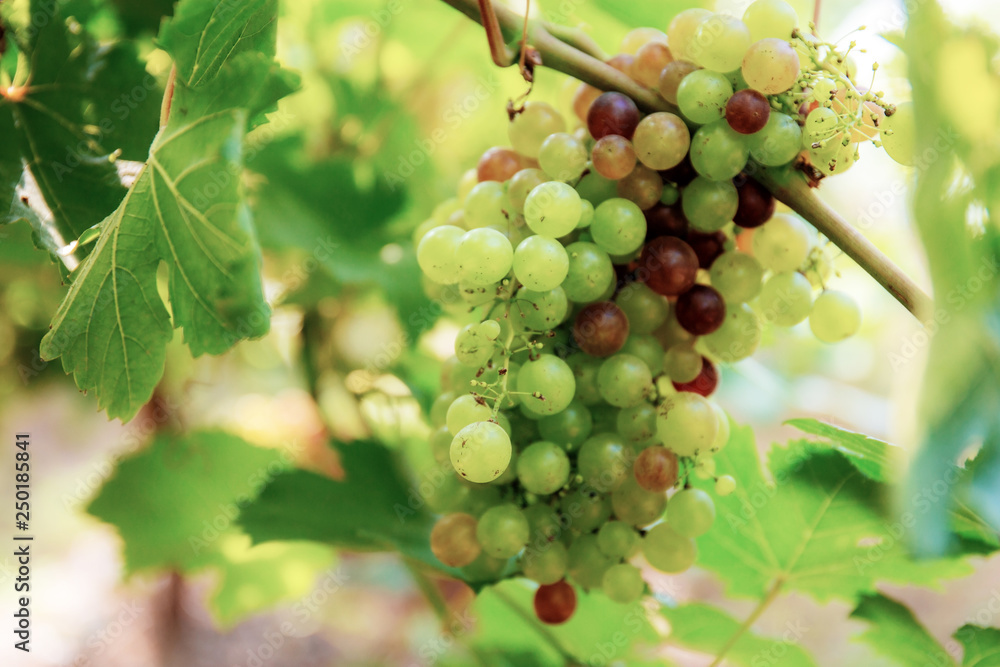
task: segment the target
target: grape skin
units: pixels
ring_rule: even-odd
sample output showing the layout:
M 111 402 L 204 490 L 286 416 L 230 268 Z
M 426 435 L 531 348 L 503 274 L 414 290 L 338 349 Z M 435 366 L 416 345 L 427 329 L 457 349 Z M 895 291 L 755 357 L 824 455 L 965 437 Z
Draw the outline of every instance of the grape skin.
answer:
M 477 483 L 486 483 L 499 477 L 506 469 L 510 462 L 512 450 L 509 436 L 498 423 L 486 421 L 481 421 L 470 424 L 459 431 L 452 442 L 450 450 L 451 461 L 457 473 L 464 478 Z
M 533 604 L 536 615 L 541 621 L 547 624 L 560 624 L 569 620 L 575 611 L 577 600 L 575 591 L 571 585 L 564 581 L 560 581 L 552 584 L 540 586 L 535 593 Z
M 477 521 L 473 516 L 463 513 L 452 513 L 442 517 L 435 523 L 430 536 L 430 544 L 432 552 L 439 561 L 450 567 L 463 567 L 472 563 L 481 554 L 481 548 L 476 536 Z

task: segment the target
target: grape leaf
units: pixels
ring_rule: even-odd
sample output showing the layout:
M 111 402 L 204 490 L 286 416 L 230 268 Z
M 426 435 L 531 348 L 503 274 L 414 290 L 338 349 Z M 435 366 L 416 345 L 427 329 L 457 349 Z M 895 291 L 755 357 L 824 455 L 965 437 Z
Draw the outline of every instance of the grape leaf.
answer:
M 962 667 L 1000 667 L 1000 629 L 992 627 L 987 628 L 970 624 L 966 624 L 957 630 L 953 637 L 959 641 L 964 647 L 964 655 Z
M 90 514 L 116 527 L 124 542 L 125 563 L 128 572 L 157 567 L 175 567 L 183 569 L 202 563 L 205 554 L 234 523 L 240 506 L 250 500 L 270 477 L 287 466 L 278 450 L 255 447 L 235 436 L 221 432 L 207 431 L 176 437 L 161 435 L 147 448 L 121 461 L 113 474 L 86 508 Z
M 732 594 L 760 598 L 774 585 L 807 593 L 821 601 L 837 598 L 852 601 L 860 594 L 873 591 L 876 580 L 887 580 L 930 585 L 942 579 L 968 574 L 970 566 L 962 560 L 912 562 L 900 540 L 909 528 L 904 517 L 892 517 L 887 487 L 863 476 L 842 453 L 804 441 L 773 447 L 768 462 L 773 481 L 766 479 L 750 428 L 734 427 L 729 443 L 716 457 L 718 474 L 732 474 L 739 483 L 732 496 L 716 498 L 717 517 L 713 528 L 699 540 L 699 564 L 720 574 Z
M 242 166 L 242 141 L 252 118 L 271 107 L 279 94 L 288 90 L 289 79 L 273 64 L 275 0 L 234 5 L 203 0 L 185 0 L 178 5 L 175 17 L 164 26 L 162 41 L 178 64 L 169 120 L 156 137 L 143 170 L 117 210 L 105 220 L 95 248 L 74 274 L 74 281 L 40 346 L 45 359 L 62 357 L 63 367 L 74 375 L 81 390 L 96 390 L 99 405 L 112 417 L 131 418 L 151 394 L 163 372 L 164 348 L 171 335 L 171 320 L 156 290 L 156 271 L 160 261 L 167 263 L 173 326 L 183 328 L 185 341 L 194 355 L 223 352 L 239 340 L 263 335 L 268 329 L 270 311 L 263 298 L 259 269 L 260 253 L 239 182 Z
M 832 447 L 846 456 L 857 469 L 867 477 L 879 482 L 892 482 L 898 480 L 898 474 L 903 462 L 901 461 L 902 451 L 899 447 L 878 439 L 813 419 L 803 418 L 789 420 L 784 423 L 808 433 L 828 439 Z
M 670 641 L 682 647 L 712 655 L 718 655 L 732 637 L 739 633 L 740 623 L 720 609 L 705 604 L 693 603 L 675 607 L 665 607 L 662 612 L 671 625 Z M 750 632 L 744 633 L 725 653 L 727 662 L 744 667 L 756 667 L 763 664 L 779 667 L 815 667 L 815 661 L 798 643 L 807 630 L 797 621 L 789 621 L 781 638 L 764 637 Z

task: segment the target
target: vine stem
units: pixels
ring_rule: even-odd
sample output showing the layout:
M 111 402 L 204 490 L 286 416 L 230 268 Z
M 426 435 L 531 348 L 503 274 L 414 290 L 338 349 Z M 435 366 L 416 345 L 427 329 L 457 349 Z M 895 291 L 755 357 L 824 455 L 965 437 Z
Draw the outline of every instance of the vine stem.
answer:
M 857 263 L 917 318 L 923 320 L 931 310 L 931 300 L 913 280 L 843 218 L 818 198 L 802 177 L 796 174 L 783 178 L 778 171 L 751 164 L 753 175 L 779 199 L 811 223 Z M 604 91 L 618 91 L 632 98 L 640 108 L 647 112 L 666 111 L 678 114 L 678 108 L 596 57 L 600 52 L 590 47 L 580 48 L 589 41 L 581 36 L 583 31 L 562 27 L 557 28 L 540 21 L 529 21 L 529 42 L 540 54 L 544 66 L 567 74 Z M 498 5 L 491 8 L 503 35 L 510 39 L 520 35 L 524 18 L 506 7 Z M 483 22 L 477 0 L 443 0 L 449 5 L 479 23 Z
M 727 654 L 739 640 L 751 627 L 778 596 L 785 582 L 783 578 L 778 578 L 772 585 L 765 597 L 759 602 L 757 606 L 734 633 L 720 650 L 709 667 L 719 667 Z
M 577 663 L 577 659 L 563 647 L 558 637 L 547 627 L 541 623 L 537 618 L 527 611 L 505 592 L 494 586 L 492 589 L 493 594 L 545 639 L 560 655 L 567 665 L 572 665 Z

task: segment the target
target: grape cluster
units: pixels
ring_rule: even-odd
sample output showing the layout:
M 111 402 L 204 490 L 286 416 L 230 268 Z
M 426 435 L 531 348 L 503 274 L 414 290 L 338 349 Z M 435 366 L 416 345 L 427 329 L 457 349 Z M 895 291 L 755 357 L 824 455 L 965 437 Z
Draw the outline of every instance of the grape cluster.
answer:
M 509 125 L 510 148 L 492 147 L 461 180 L 458 197 L 442 203 L 416 232 L 417 256 L 429 293 L 467 323 L 455 337 L 455 356 L 444 364 L 441 393 L 431 409 L 433 453 L 455 470 L 431 502 L 442 515 L 431 533 L 431 547 L 438 560 L 481 582 L 522 575 L 539 583 L 534 606 L 541 621 L 566 621 L 575 606 L 574 584 L 626 604 L 639 598 L 646 588 L 635 556 L 662 572 L 679 573 L 695 563 L 698 537 L 710 529 L 716 513 L 706 487 L 726 496 L 737 487 L 731 475 L 716 476 L 713 455 L 727 445 L 731 423 L 711 397 L 719 382 L 718 364 L 745 359 L 757 349 L 765 322 L 788 327 L 807 320 L 816 338 L 829 344 L 848 338 L 860 327 L 860 311 L 851 296 L 825 287 L 834 274 L 830 246 L 798 216 L 777 211 L 772 195 L 750 176 L 755 166 L 810 165 L 827 174 L 847 169 L 855 160 L 857 142 L 877 138 L 887 107 L 878 93 L 861 92 L 848 60 L 832 47 L 798 30 L 795 12 L 782 0 L 755 0 L 741 20 L 696 9 L 678 13 L 665 33 L 647 27 L 631 32 L 610 64 L 677 106 L 680 112 L 642 114 L 630 97 L 581 84 L 572 103 L 581 127 L 570 131 L 563 116 L 549 104 L 529 101 Z

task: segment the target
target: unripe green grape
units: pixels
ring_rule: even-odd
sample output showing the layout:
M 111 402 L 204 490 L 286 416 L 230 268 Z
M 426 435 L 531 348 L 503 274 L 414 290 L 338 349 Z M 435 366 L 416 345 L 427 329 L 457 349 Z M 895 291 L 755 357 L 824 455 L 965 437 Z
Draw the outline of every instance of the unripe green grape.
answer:
M 486 404 L 484 400 L 470 394 L 464 394 L 456 398 L 448 408 L 446 416 L 446 424 L 449 431 L 454 435 L 470 424 L 487 420 L 492 416 L 492 409 Z
M 651 336 L 630 335 L 625 344 L 621 349 L 619 353 L 635 356 L 644 362 L 649 369 L 652 377 L 660 375 L 664 369 L 664 352 L 662 347 L 655 337 Z
M 677 89 L 676 98 L 679 109 L 684 116 L 693 122 L 702 125 L 716 121 L 723 117 L 726 103 L 733 94 L 733 87 L 725 75 L 708 69 L 692 71 L 682 79 Z
M 667 206 L 672 206 L 680 200 L 680 191 L 676 185 L 669 183 L 664 183 L 664 191 L 659 202 Z
M 575 389 L 575 380 L 573 372 L 563 360 L 550 354 L 544 354 L 534 360 L 526 362 L 521 368 L 517 381 L 517 390 L 531 396 L 523 396 L 523 405 L 530 411 L 543 416 L 558 413 L 567 407 L 574 397 Z
M 857 147 L 853 144 L 842 145 L 840 137 L 836 136 L 828 140 L 827 144 L 818 148 L 810 148 L 807 152 L 811 164 L 821 172 L 827 175 L 839 174 L 849 169 L 855 163 L 857 156 Z
M 847 293 L 834 290 L 826 290 L 817 297 L 809 317 L 810 328 L 815 336 L 821 341 L 827 343 L 836 343 L 852 336 L 859 330 L 861 322 L 861 311 L 856 301 Z
M 802 149 L 802 133 L 801 128 L 791 116 L 772 110 L 765 127 L 756 133 L 747 136 L 747 142 L 750 148 L 750 155 L 758 162 L 766 166 L 780 166 L 791 162 Z
M 718 420 L 719 428 L 717 436 L 710 448 L 712 452 L 717 452 L 723 449 L 728 443 L 731 433 L 729 418 L 725 411 L 715 402 L 710 403 L 716 413 Z M 713 467 L 713 475 L 714 473 L 714 465 Z
M 427 498 L 428 507 L 435 512 L 444 513 L 462 511 L 473 514 L 465 508 L 471 492 L 471 486 L 466 484 L 455 474 L 447 474 L 439 485 L 435 485 Z
M 582 535 L 573 542 L 568 551 L 568 571 L 571 577 L 582 587 L 586 590 L 599 588 L 602 586 L 604 573 L 614 562 L 604 555 L 597 546 L 597 538 L 593 535 Z
M 618 603 L 625 604 L 634 602 L 640 598 L 645 588 L 645 584 L 640 570 L 636 567 L 627 563 L 620 563 L 610 567 L 605 571 L 602 581 L 602 590 L 609 598 Z
M 687 154 L 690 143 L 690 133 L 682 119 L 674 114 L 666 112 L 658 112 L 647 115 L 638 125 L 632 140 L 638 159 L 647 167 L 658 170 L 670 169 L 678 165 Z
M 716 480 L 715 491 L 719 496 L 724 497 L 730 495 L 735 491 L 737 484 L 735 479 L 730 475 L 722 475 Z
M 667 505 L 667 498 L 665 493 L 647 491 L 640 486 L 631 472 L 618 488 L 612 493 L 611 500 L 615 516 L 624 523 L 638 527 L 647 526 L 661 518 Z
M 428 441 L 434 458 L 437 463 L 442 464 L 450 461 L 450 446 L 454 436 L 448 431 L 447 427 L 442 426 L 434 430 L 429 437 Z
M 526 168 L 517 172 L 511 179 L 508 185 L 507 192 L 508 201 L 513 212 L 519 214 L 523 214 L 526 200 L 531 191 L 539 185 L 550 180 L 541 169 L 531 168 Z
M 431 551 L 440 562 L 451 567 L 463 567 L 474 562 L 481 552 L 481 547 L 476 537 L 477 520 L 470 515 L 462 513 L 453 513 L 441 517 L 435 524 L 431 532 L 430 539 Z
M 779 273 L 797 270 L 805 261 L 809 253 L 812 239 L 806 224 L 794 215 L 788 214 L 776 214 L 766 223 L 755 231 L 752 238 L 753 254 L 764 268 Z
M 570 471 L 570 464 L 565 452 L 560 446 L 552 442 L 540 441 L 530 445 L 520 452 L 517 463 L 517 477 L 527 491 L 540 495 L 552 494 L 562 488 L 567 482 Z
M 635 444 L 643 444 L 649 442 L 656 434 L 656 420 L 657 412 L 655 407 L 648 403 L 643 402 L 638 405 L 622 409 L 618 414 L 616 423 L 620 434 L 628 442 Z
M 452 465 L 461 477 L 475 483 L 486 483 L 498 478 L 507 468 L 511 459 L 512 450 L 509 436 L 497 422 L 479 421 L 468 425 L 458 432 L 452 442 L 450 453 Z
M 578 400 L 573 400 L 563 411 L 550 416 L 543 417 L 537 422 L 539 432 L 544 439 L 549 440 L 558 444 L 568 451 L 572 451 L 589 437 L 593 426 L 591 413 L 587 406 Z M 577 388 L 579 393 L 579 382 Z
M 585 199 L 581 199 L 581 218 L 577 225 L 577 229 L 581 229 L 588 228 L 592 223 L 595 211 L 594 205 Z
M 747 49 L 742 61 L 742 74 L 748 85 L 766 95 L 774 95 L 782 93 L 792 88 L 798 79 L 800 71 L 800 61 L 795 49 L 784 39 L 766 38 L 756 42 Z
M 693 8 L 679 12 L 670 22 L 667 33 L 670 47 L 675 59 L 680 60 L 694 61 L 696 57 L 690 52 L 695 32 L 699 24 L 713 14 L 709 10 L 698 8 Z
M 634 203 L 624 198 L 614 198 L 601 203 L 595 210 L 594 218 L 589 228 L 595 243 L 603 250 L 612 255 L 620 255 L 634 252 L 642 246 L 646 232 L 646 221 L 641 209 Z
M 678 93 L 681 82 L 691 73 L 699 69 L 698 65 L 685 61 L 673 61 L 667 65 L 661 73 L 658 89 L 662 97 L 672 104 L 678 105 Z
M 435 427 L 445 427 L 447 411 L 459 394 L 450 390 L 445 390 L 433 401 L 429 414 L 431 425 Z M 447 386 L 448 381 L 442 380 L 442 387 Z
M 511 317 L 516 328 L 521 330 L 528 329 L 539 331 L 545 331 L 553 329 L 561 323 L 567 315 L 569 306 L 566 294 L 561 286 L 544 292 L 537 292 L 527 289 L 519 290 L 514 298 Z
M 776 38 L 788 40 L 797 26 L 798 18 L 794 9 L 785 0 L 756 0 L 749 5 L 743 16 L 743 21 L 751 32 L 751 39 L 755 42 L 765 38 Z
M 597 385 L 598 374 L 603 360 L 594 358 L 582 352 L 577 352 L 566 359 L 573 372 L 576 383 L 576 399 L 588 407 L 598 404 L 603 400 Z
M 616 559 L 621 558 L 629 558 L 637 553 L 640 546 L 640 538 L 634 527 L 622 521 L 613 520 L 604 524 L 600 529 L 597 535 L 598 547 L 606 556 Z
M 642 335 L 650 334 L 665 322 L 669 311 L 669 304 L 665 297 L 654 292 L 642 282 L 632 282 L 622 289 L 615 298 L 615 303 L 625 314 L 629 322 L 630 333 Z
M 692 456 L 701 451 L 707 451 L 713 443 L 717 435 L 719 426 L 717 417 L 708 400 L 694 392 L 680 392 L 675 395 L 666 397 L 660 407 L 657 422 L 657 432 L 660 439 L 665 446 L 679 456 Z
M 691 343 L 684 342 L 675 344 L 668 349 L 665 355 L 664 366 L 667 376 L 674 382 L 681 384 L 694 381 L 700 373 L 703 365 L 702 356 L 696 351 Z
M 560 503 L 560 512 L 569 523 L 569 527 L 576 531 L 583 533 L 588 533 L 596 529 L 607 521 L 611 513 L 610 502 L 606 496 L 589 490 L 579 489 L 563 497 Z
M 551 181 L 540 184 L 533 189 L 525 201 L 524 216 L 529 227 L 537 234 L 551 238 L 558 238 L 564 236 L 574 230 L 581 216 L 580 197 L 572 187 L 563 182 Z
M 530 537 L 529 546 L 537 550 L 543 549 L 547 543 L 556 541 L 565 530 L 556 509 L 547 504 L 539 503 L 531 506 L 524 510 L 524 516 L 529 521 Z
M 915 164 L 916 144 L 916 121 L 912 101 L 896 105 L 895 110 L 891 115 L 887 114 L 881 122 L 880 131 L 880 139 L 883 147 L 891 158 L 898 163 L 907 166 L 911 166 Z
M 682 194 L 682 209 L 692 228 L 704 232 L 712 232 L 720 230 L 732 221 L 737 211 L 739 203 L 738 191 L 731 180 L 719 181 L 711 180 L 703 176 L 698 176 L 686 186 Z
M 593 422 L 593 427 L 592 434 L 611 433 L 617 433 L 617 429 L 616 422 L 619 409 L 601 400 L 597 404 L 590 406 Z
M 829 101 L 833 97 L 837 90 L 837 83 L 829 78 L 823 77 L 814 81 L 812 85 L 812 98 L 821 103 Z
M 734 250 L 723 253 L 713 262 L 709 270 L 712 285 L 723 297 L 728 305 L 732 304 L 745 303 L 758 295 L 761 289 L 763 270 L 759 262 L 753 256 Z
M 781 326 L 794 326 L 808 317 L 813 305 L 811 284 L 803 275 L 797 272 L 788 272 L 773 275 L 764 285 L 758 300 L 759 310 L 763 319 Z
M 595 207 L 604 201 L 617 196 L 617 181 L 606 178 L 595 171 L 591 171 L 583 176 L 576 186 L 577 191 L 581 199 L 588 201 Z
M 715 519 L 716 512 L 714 502 L 709 494 L 698 488 L 689 488 L 677 492 L 670 498 L 667 508 L 667 522 L 674 531 L 680 535 L 691 538 L 699 537 L 710 529 Z
M 464 326 L 456 336 L 455 345 L 455 353 L 460 362 L 466 365 L 479 367 L 483 365 L 492 357 L 495 346 L 492 340 L 486 337 L 485 332 L 479 323 Z
M 830 108 L 824 107 L 817 107 L 807 115 L 803 131 L 803 146 L 807 148 L 811 146 L 814 142 L 819 142 L 832 137 L 836 130 L 839 122 L 839 117 L 837 113 Z
M 542 585 L 554 584 L 565 576 L 568 563 L 568 550 L 560 541 L 546 543 L 540 550 L 529 546 L 522 558 L 522 568 L 524 576 Z
M 459 179 L 456 190 L 456 198 L 463 203 L 465 199 L 478 182 L 478 169 L 474 167 L 465 171 Z
M 468 230 L 493 226 L 505 226 L 509 223 L 504 211 L 509 203 L 502 183 L 494 181 L 485 181 L 478 184 L 473 188 L 465 199 L 463 210 L 463 217 Z
M 538 158 L 540 149 L 545 139 L 553 133 L 563 132 L 566 127 L 564 119 L 555 108 L 545 102 L 529 101 L 525 103 L 523 111 L 512 119 L 508 127 L 508 136 L 514 149 L 519 153 L 530 158 Z
M 642 401 L 651 389 L 652 381 L 652 375 L 647 365 L 640 358 L 626 354 L 617 354 L 610 357 L 603 362 L 598 375 L 598 388 L 605 401 L 612 405 L 623 408 L 635 405 Z
M 762 328 L 760 320 L 750 307 L 745 304 L 733 304 L 727 306 L 725 318 L 719 329 L 701 338 L 707 350 L 718 360 L 730 363 L 747 358 L 753 354 L 759 345 L 762 334 Z
M 460 480 L 461 484 L 469 489 L 468 493 L 465 497 L 461 509 L 465 512 L 473 516 L 479 517 L 489 509 L 500 503 L 500 493 L 498 489 L 492 485 L 480 484 L 468 484 Z
M 668 573 L 678 573 L 689 569 L 697 559 L 697 548 L 694 540 L 678 534 L 666 523 L 661 523 L 651 529 L 644 538 L 642 549 L 647 561 L 656 569 Z
M 706 68 L 719 72 L 729 72 L 738 68 L 743 60 L 744 54 L 751 45 L 750 31 L 742 21 L 734 17 L 721 14 L 714 14 L 699 23 L 688 47 L 688 52 L 696 63 Z
M 461 228 L 449 225 L 442 225 L 428 231 L 417 245 L 417 258 L 420 268 L 427 277 L 440 284 L 452 284 L 458 281 L 459 275 L 459 261 L 458 252 L 460 243 L 465 233 Z
M 515 276 L 524 286 L 531 290 L 542 292 L 555 289 L 562 283 L 568 273 L 569 258 L 562 244 L 553 239 L 535 235 L 526 238 L 517 246 L 513 256 L 513 268 Z
M 730 127 L 728 123 L 723 119 L 704 126 L 697 131 L 692 139 L 690 156 L 692 166 L 702 176 L 717 181 L 727 181 L 738 175 L 746 165 L 749 154 L 749 149 L 744 137 Z
M 709 479 L 714 477 L 717 465 L 715 459 L 706 455 L 702 455 L 697 458 L 694 471 L 696 476 L 700 479 Z
M 601 492 L 609 492 L 615 490 L 628 477 L 634 453 L 619 433 L 598 433 L 587 439 L 580 447 L 577 457 L 577 470 L 586 485 Z
M 466 581 L 476 583 L 492 583 L 498 581 L 504 573 L 508 564 L 508 559 L 495 558 L 483 552 L 474 562 L 462 569 L 462 576 Z
M 477 526 L 476 535 L 485 553 L 496 558 L 509 558 L 520 552 L 529 541 L 529 527 L 522 511 L 512 504 L 507 503 L 490 508 L 480 518 Z
M 593 243 L 575 242 L 565 248 L 569 257 L 569 268 L 567 277 L 562 286 L 570 300 L 577 303 L 588 303 L 599 299 L 602 295 L 615 280 L 615 272 L 610 258 L 606 252 Z
M 511 269 L 513 260 L 513 249 L 509 240 L 497 230 L 487 228 L 469 230 L 462 236 L 457 249 L 459 279 L 474 285 L 486 286 L 503 279 Z
M 567 182 L 577 180 L 586 168 L 589 155 L 583 143 L 570 134 L 564 133 L 555 133 L 546 138 L 540 148 L 538 159 L 542 170 L 550 177 L 558 181 Z

